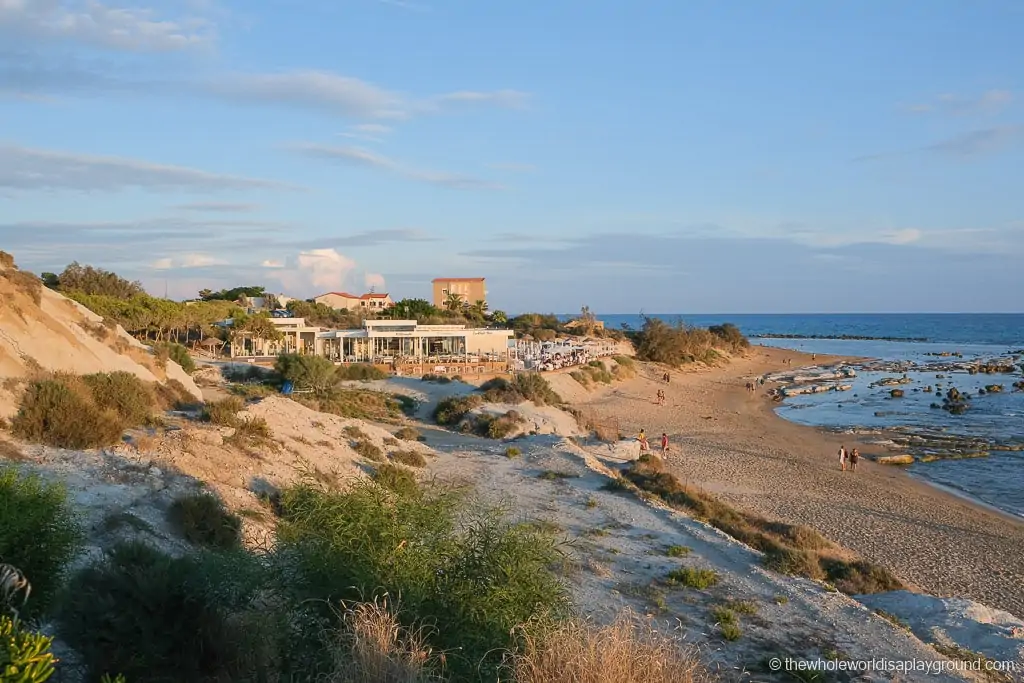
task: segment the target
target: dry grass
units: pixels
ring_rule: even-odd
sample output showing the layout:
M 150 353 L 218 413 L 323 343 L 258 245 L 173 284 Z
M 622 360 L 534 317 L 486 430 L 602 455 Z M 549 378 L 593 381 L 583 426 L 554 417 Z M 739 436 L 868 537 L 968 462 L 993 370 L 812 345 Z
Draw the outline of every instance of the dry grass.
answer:
M 398 440 L 415 441 L 422 441 L 423 437 L 417 429 L 409 426 L 403 426 L 394 435 Z
M 31 273 L 12 268 L 0 271 L 0 276 L 6 279 L 17 289 L 31 298 L 33 302 L 38 306 L 41 302 L 41 294 L 43 286 L 41 280 Z
M 375 462 L 384 462 L 384 455 L 382 451 L 379 447 L 367 440 L 356 442 L 352 447 L 357 454 L 362 457 Z
M 702 665 L 695 651 L 681 646 L 679 640 L 659 633 L 646 624 L 638 624 L 628 612 L 611 625 L 602 627 L 576 621 L 569 622 L 540 637 L 527 632 L 523 636 L 523 652 L 509 655 L 508 667 L 511 679 L 517 683 L 685 683 L 713 680 Z
M 390 453 L 389 455 L 392 461 L 408 466 L 421 468 L 426 466 L 427 462 L 424 456 L 420 453 L 416 451 L 406 450 L 398 450 Z
M 365 440 L 369 438 L 367 434 L 361 429 L 357 426 L 353 425 L 348 426 L 344 427 L 343 432 L 348 436 L 353 439 Z
M 239 419 L 237 413 L 244 409 L 245 405 L 244 401 L 240 397 L 232 396 L 222 400 L 208 403 L 204 412 L 204 418 L 215 425 L 236 427 L 239 423 Z
M 424 631 L 405 628 L 398 622 L 398 610 L 383 597 L 346 608 L 341 616 L 343 626 L 331 645 L 332 671 L 322 679 L 326 683 L 424 683 L 444 680 L 437 672 L 441 669 L 443 660 L 427 646 Z

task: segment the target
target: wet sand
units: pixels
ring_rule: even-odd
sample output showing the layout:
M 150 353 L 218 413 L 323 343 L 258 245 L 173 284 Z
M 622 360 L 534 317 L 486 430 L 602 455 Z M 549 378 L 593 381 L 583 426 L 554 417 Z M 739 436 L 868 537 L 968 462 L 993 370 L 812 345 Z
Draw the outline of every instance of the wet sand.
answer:
M 581 397 L 575 404 L 630 436 L 645 428 L 653 448 L 659 448 L 662 432 L 669 434 L 672 450 L 667 461 L 677 476 L 747 510 L 778 520 L 811 526 L 838 543 L 890 569 L 908 585 L 942 597 L 968 597 L 1024 617 L 1024 522 L 927 484 L 892 466 L 879 465 L 862 456 L 857 472 L 840 472 L 838 447 L 857 447 L 865 457 L 878 449 L 821 429 L 793 424 L 776 415 L 763 387 L 753 395 L 744 388 L 746 382 L 764 373 L 812 364 L 810 355 L 766 347 L 753 347 L 750 353 L 724 367 L 687 370 L 672 373 L 670 384 L 662 382 L 660 368 L 642 366 L 640 376 Z M 654 404 L 657 389 L 666 391 L 666 405 Z M 814 365 L 840 360 L 819 355 Z

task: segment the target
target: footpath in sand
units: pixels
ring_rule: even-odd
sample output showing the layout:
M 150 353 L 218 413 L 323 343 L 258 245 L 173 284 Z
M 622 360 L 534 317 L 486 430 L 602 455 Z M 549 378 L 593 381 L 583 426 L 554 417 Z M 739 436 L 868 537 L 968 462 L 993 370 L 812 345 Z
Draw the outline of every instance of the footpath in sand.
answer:
M 741 508 L 781 521 L 812 526 L 834 541 L 893 571 L 904 583 L 939 596 L 968 597 L 1019 616 L 1024 615 L 1024 523 L 929 486 L 892 467 L 862 459 L 856 473 L 840 472 L 836 453 L 842 443 L 871 455 L 872 447 L 844 436 L 790 423 L 776 415 L 762 387 L 753 395 L 745 390 L 746 382 L 764 373 L 783 369 L 787 357 L 794 365 L 809 364 L 810 358 L 791 351 L 753 346 L 749 355 L 721 368 L 707 368 L 673 373 L 669 384 L 663 383 L 656 368 L 647 368 L 637 378 L 578 397 L 575 405 L 603 419 L 616 423 L 627 437 L 645 428 L 654 447 L 663 432 L 669 434 L 673 450 L 668 457 L 669 467 L 680 479 L 704 489 Z M 654 405 L 656 390 L 666 391 L 666 405 Z

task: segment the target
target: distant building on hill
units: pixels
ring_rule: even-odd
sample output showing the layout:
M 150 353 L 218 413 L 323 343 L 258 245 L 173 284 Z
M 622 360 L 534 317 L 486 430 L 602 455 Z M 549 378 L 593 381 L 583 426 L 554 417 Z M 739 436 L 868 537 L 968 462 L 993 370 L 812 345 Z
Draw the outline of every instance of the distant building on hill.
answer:
M 463 304 L 471 305 L 478 301 L 487 301 L 487 294 L 485 278 L 436 278 L 432 281 L 433 289 L 433 305 L 438 308 L 448 308 L 447 303 L 454 296 L 458 296 Z
M 372 293 L 357 295 L 344 292 L 329 292 L 313 298 L 315 302 L 323 304 L 337 310 L 346 310 L 381 311 L 391 307 L 395 304 L 388 293 Z

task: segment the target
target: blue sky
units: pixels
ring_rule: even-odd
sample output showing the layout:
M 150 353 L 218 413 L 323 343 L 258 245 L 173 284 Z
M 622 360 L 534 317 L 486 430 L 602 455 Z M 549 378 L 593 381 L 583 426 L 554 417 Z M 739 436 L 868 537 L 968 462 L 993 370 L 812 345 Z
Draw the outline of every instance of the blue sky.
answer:
M 153 293 L 184 297 L 201 288 L 254 283 L 297 296 L 374 286 L 397 297 L 428 297 L 433 276 L 486 276 L 494 308 L 570 312 L 585 304 L 600 312 L 803 312 L 1020 311 L 1024 240 L 1024 4 L 1017 2 L 808 2 L 399 0 L 0 0 L 0 246 L 34 271 L 58 270 L 74 259 L 140 279 Z

